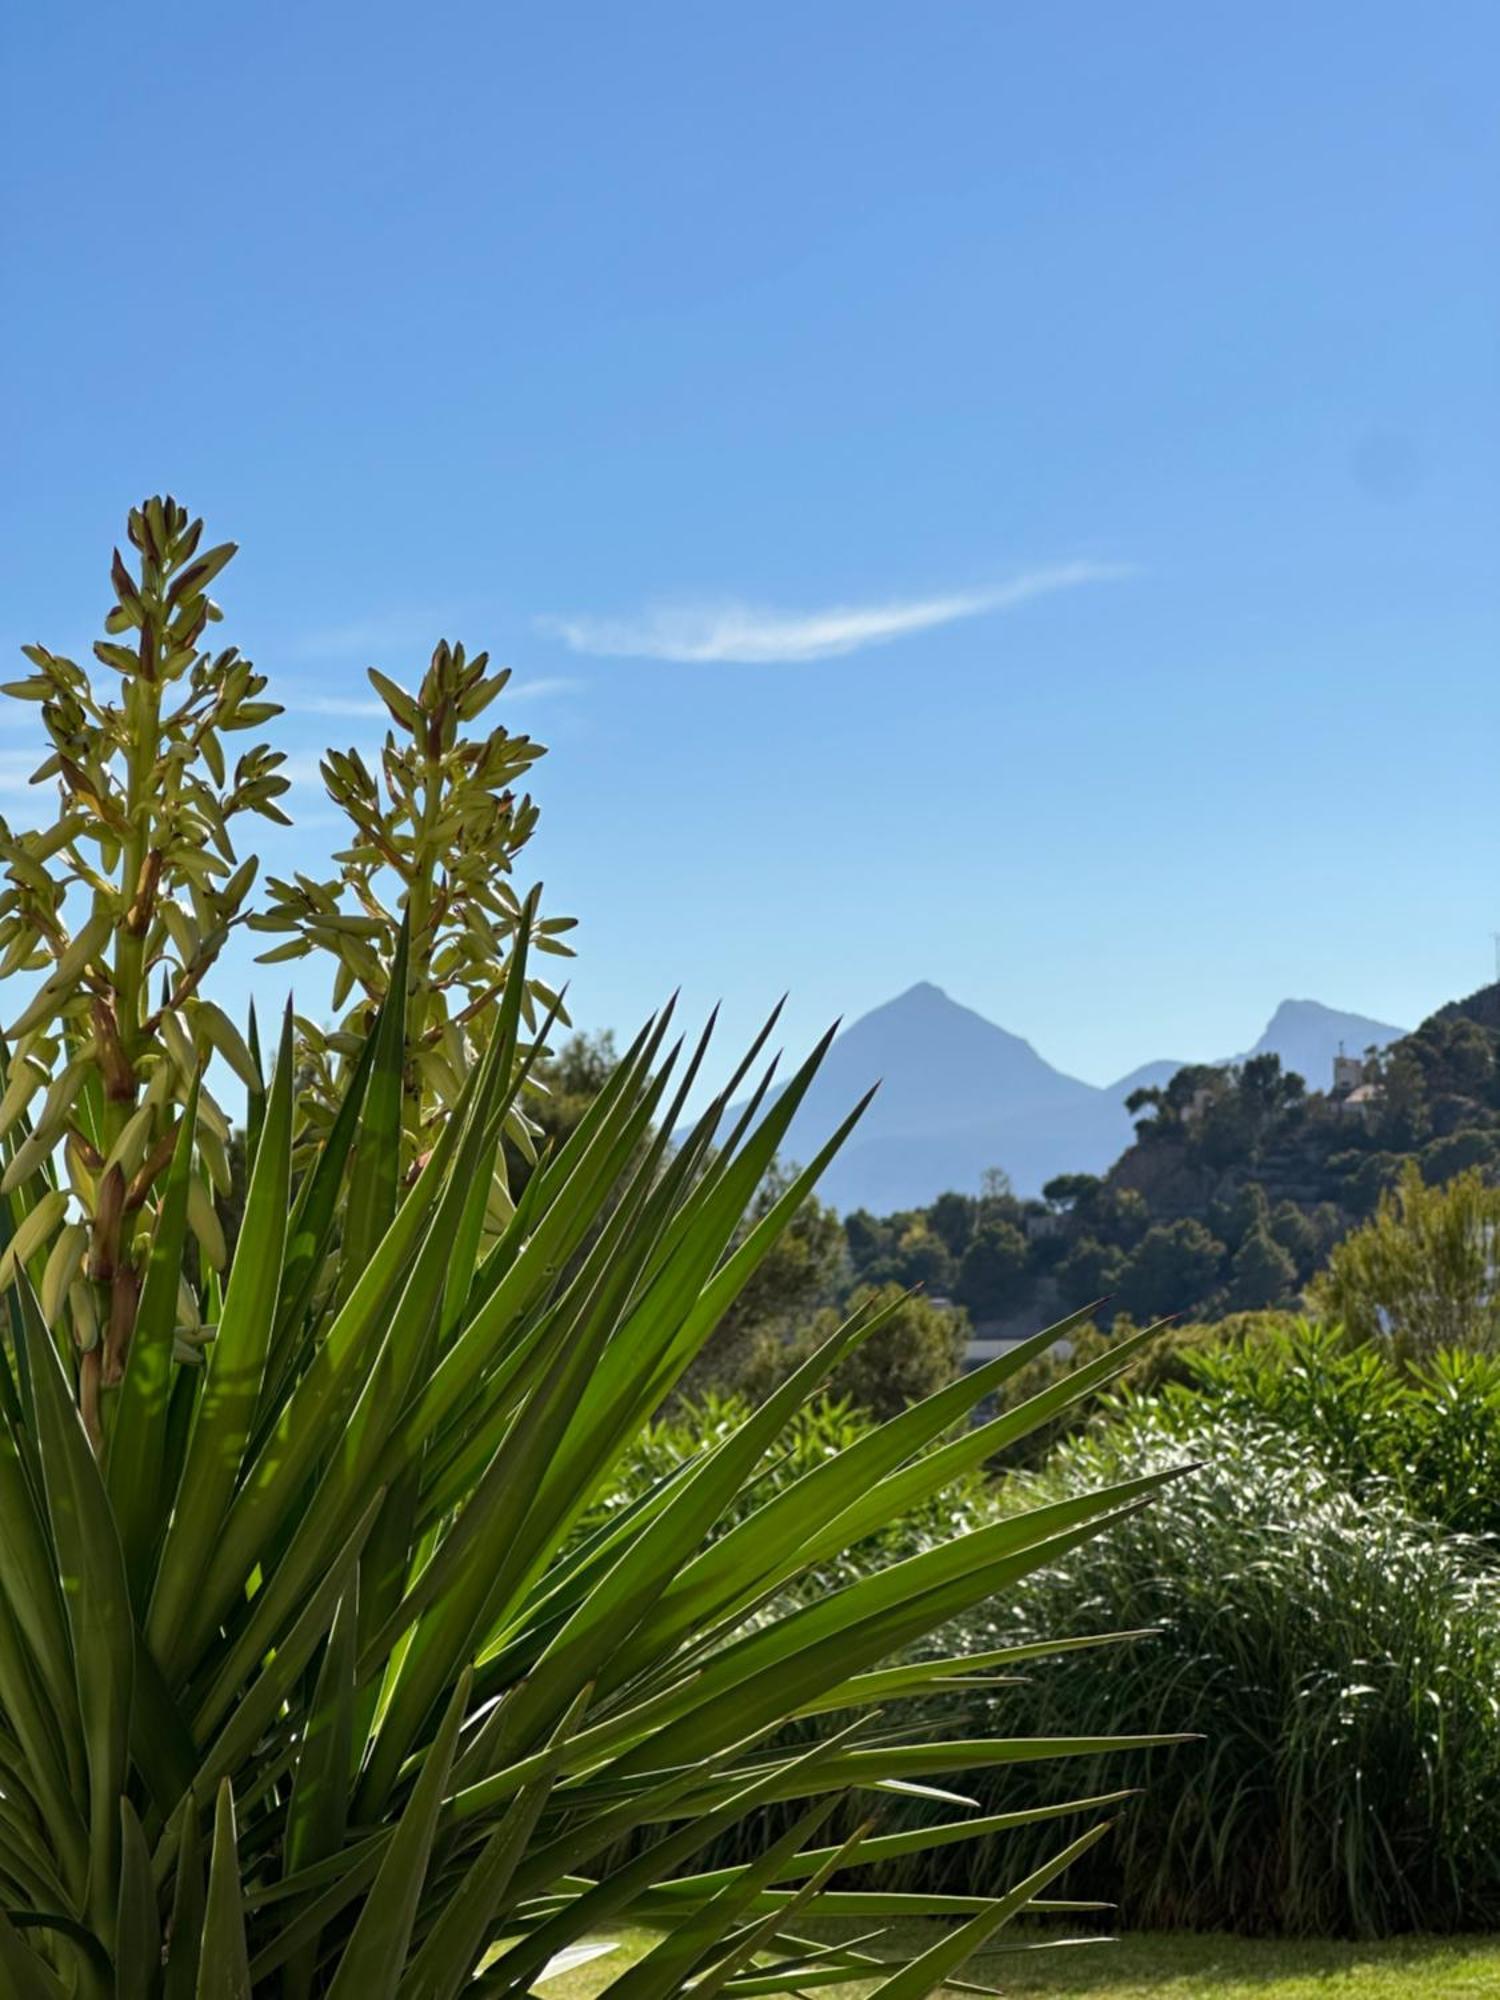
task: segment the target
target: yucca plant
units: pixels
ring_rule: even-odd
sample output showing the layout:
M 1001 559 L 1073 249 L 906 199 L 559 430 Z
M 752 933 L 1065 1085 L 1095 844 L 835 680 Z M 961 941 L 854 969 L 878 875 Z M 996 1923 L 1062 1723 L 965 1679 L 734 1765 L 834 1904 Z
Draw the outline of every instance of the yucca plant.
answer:
M 858 1887 L 860 1866 L 1039 1818 L 1035 1811 L 972 1817 L 939 1784 L 944 1772 L 1100 1753 L 1100 1739 L 945 1741 L 880 1720 L 882 1704 L 984 1683 L 1045 1643 L 948 1660 L 902 1658 L 924 1636 L 1144 1503 L 1169 1470 L 1002 1518 L 799 1604 L 787 1586 L 919 1505 L 1127 1363 L 1127 1342 L 1021 1408 L 969 1428 L 977 1406 L 1065 1329 L 1053 1329 L 849 1444 L 746 1512 L 743 1493 L 778 1437 L 857 1341 L 880 1337 L 880 1315 L 854 1319 L 713 1446 L 598 1518 L 616 1469 L 795 1214 L 860 1108 L 747 1233 L 739 1225 L 820 1062 L 826 1039 L 774 1100 L 768 1071 L 730 1113 L 772 1031 L 769 1024 L 685 1137 L 676 1141 L 708 1044 L 669 1043 L 670 1008 L 644 1027 L 581 1122 L 498 1219 L 492 1183 L 546 1041 L 527 965 L 542 932 L 534 895 L 518 905 L 503 968 L 447 1109 L 409 1172 L 414 928 L 408 907 L 380 973 L 384 997 L 323 1121 L 302 1119 L 291 1012 L 267 1083 L 247 1037 L 249 1182 L 243 1221 L 225 1274 L 188 1255 L 204 1160 L 203 1079 L 180 1072 L 139 989 L 115 1105 L 151 1098 L 156 1171 L 130 1213 L 131 1285 L 106 1394 L 88 1378 L 100 1331 L 75 1319 L 109 1271 L 57 1284 L 57 1233 L 86 1198 L 57 1178 L 72 1122 L 36 1129 L 22 1112 L 4 1140 L 5 1324 L 0 1339 L 0 1989 L 43 2000 L 420 1999 L 519 1994 L 620 1919 L 656 1927 L 661 1943 L 608 1989 L 621 2000 L 805 1989 L 877 1973 L 892 2000 L 934 1987 L 1101 1835 L 1103 1797 L 1045 1807 L 1092 1821 L 1024 1877 L 977 1898 L 888 1898 Z M 118 987 L 103 945 L 126 938 L 125 972 L 142 983 L 149 960 L 101 874 L 96 945 L 74 954 L 56 1029 L 26 1060 L 82 1068 L 85 1106 L 113 1045 L 88 1027 Z M 956 1919 L 913 1964 L 885 1966 L 870 1943 L 813 1943 L 821 1917 Z M 693 1856 L 770 1807 L 778 1830 L 748 1864 L 694 1874 Z M 154 804 L 139 786 L 112 809 L 126 879 Z M 819 1828 L 852 1793 L 871 1807 L 852 1838 L 819 1845 Z M 909 1793 L 955 1806 L 943 1825 L 902 1828 L 899 1805 Z M 141 519 L 189 537 L 174 503 L 153 502 Z M 144 694 L 122 733 L 159 726 L 159 700 Z

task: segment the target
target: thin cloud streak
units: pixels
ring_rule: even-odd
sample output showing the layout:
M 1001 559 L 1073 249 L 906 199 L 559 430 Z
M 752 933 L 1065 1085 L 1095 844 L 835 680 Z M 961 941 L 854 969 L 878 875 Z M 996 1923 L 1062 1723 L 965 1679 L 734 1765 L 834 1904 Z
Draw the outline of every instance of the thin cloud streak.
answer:
M 1097 583 L 1122 580 L 1136 573 L 1130 564 L 1074 562 L 1028 572 L 992 588 L 870 606 L 841 606 L 810 613 L 788 613 L 741 604 L 656 607 L 635 618 L 553 617 L 538 619 L 538 627 L 579 653 L 608 657 L 635 657 L 687 663 L 783 664 L 822 661 L 971 618 L 1012 610 L 1036 598 Z

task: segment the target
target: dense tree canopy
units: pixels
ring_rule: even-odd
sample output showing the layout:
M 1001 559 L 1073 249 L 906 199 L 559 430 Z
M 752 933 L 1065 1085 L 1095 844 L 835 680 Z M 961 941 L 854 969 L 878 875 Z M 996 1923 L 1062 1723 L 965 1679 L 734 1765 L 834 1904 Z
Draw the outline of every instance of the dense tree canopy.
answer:
M 829 1379 L 829 1391 L 882 1418 L 895 1415 L 954 1380 L 961 1367 L 970 1327 L 964 1314 L 893 1285 L 858 1287 L 840 1307 L 824 1307 L 791 1339 L 764 1330 L 741 1373 L 740 1384 L 754 1400 L 764 1399 L 834 1333 L 851 1314 L 882 1315 L 878 1328 L 842 1360 Z

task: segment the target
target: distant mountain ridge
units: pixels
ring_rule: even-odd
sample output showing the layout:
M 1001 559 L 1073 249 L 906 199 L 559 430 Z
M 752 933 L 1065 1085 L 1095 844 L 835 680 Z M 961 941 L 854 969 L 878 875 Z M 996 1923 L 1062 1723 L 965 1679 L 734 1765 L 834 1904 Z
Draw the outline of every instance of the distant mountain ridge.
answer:
M 1167 1060 L 1146 1063 L 1109 1086 L 1093 1086 L 1050 1065 L 1029 1043 L 955 1001 L 931 982 L 921 982 L 855 1021 L 837 1037 L 792 1124 L 781 1152 L 789 1160 L 807 1161 L 872 1082 L 882 1083 L 874 1101 L 823 1179 L 819 1193 L 841 1211 L 862 1207 L 881 1213 L 922 1205 L 949 1188 L 976 1192 L 986 1168 L 1004 1167 L 1019 1195 L 1033 1195 L 1056 1174 L 1072 1171 L 1103 1173 L 1135 1136 L 1124 1101 L 1134 1088 L 1164 1083 L 1183 1063 Z M 1307 1000 L 1286 1000 L 1247 1054 L 1274 1052 L 1314 1088 L 1325 1088 L 1340 1047 L 1355 1055 L 1398 1039 L 1406 1030 Z

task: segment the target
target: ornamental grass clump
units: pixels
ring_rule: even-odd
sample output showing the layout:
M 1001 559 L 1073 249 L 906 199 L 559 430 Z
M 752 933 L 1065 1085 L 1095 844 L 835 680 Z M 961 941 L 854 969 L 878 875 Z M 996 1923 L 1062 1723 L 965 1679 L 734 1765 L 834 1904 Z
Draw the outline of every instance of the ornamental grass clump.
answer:
M 1118 1834 L 1069 1880 L 1077 1891 L 1118 1900 L 1133 1926 L 1323 1935 L 1494 1929 L 1500 1917 L 1500 1626 L 1488 1545 L 1445 1534 L 1406 1513 L 1394 1489 L 1355 1491 L 1302 1434 L 1205 1401 L 1190 1420 L 1186 1401 L 1166 1410 L 1144 1403 L 1061 1447 L 1049 1466 L 1016 1489 L 1034 1507 L 1193 1459 L 1201 1469 L 1078 1554 L 1045 1564 L 970 1634 L 971 1643 L 1002 1644 L 1141 1625 L 1157 1632 L 1134 1646 L 1062 1654 L 1019 1687 L 997 1690 L 974 1719 L 997 1733 L 1046 1733 L 1062 1725 L 1097 1733 L 1152 1731 L 1167 1716 L 1205 1739 L 1154 1768 L 1149 1789 Z M 1033 1830 L 1020 1830 L 1008 1844 L 915 1856 L 884 1880 L 892 1888 L 972 1894 L 992 1868 L 1041 1858 Z M 1036 1766 L 994 1793 L 1010 1806 L 1056 1802 L 1056 1774 Z M 1109 1752 L 1080 1766 L 1092 1788 L 1120 1782 L 1123 1765 Z M 991 1779 L 982 1771 L 958 1782 L 989 1802 Z
M 171 499 L 137 509 L 98 658 L 119 689 L 38 646 L 16 695 L 40 703 L 60 809 L 53 825 L 0 835 L 6 971 L 36 977 L 8 1015 L 0 1221 L 0 1990 L 43 2000 L 433 2000 L 521 1993 L 619 1921 L 654 1927 L 656 1949 L 611 1984 L 619 2000 L 791 1990 L 877 1975 L 889 2000 L 928 1992 L 1103 1834 L 1109 1799 L 1061 1799 L 1040 1815 L 1064 1823 L 1041 1862 L 1000 1870 L 981 1895 L 925 1907 L 960 1920 L 910 1965 L 885 1964 L 876 1945 L 809 1943 L 820 1915 L 859 1916 L 866 1934 L 895 1906 L 862 1886 L 861 1867 L 1009 1824 L 941 1790 L 946 1772 L 1099 1756 L 1107 1744 L 1088 1732 L 961 1742 L 881 1716 L 891 1703 L 1003 1672 L 1011 1650 L 888 1666 L 927 1634 L 1131 1513 L 1172 1476 L 1166 1466 L 1018 1511 L 800 1600 L 793 1587 L 970 1474 L 1001 1445 L 1114 1374 L 1124 1346 L 1020 1410 L 968 1429 L 970 1414 L 1057 1329 L 811 1462 L 745 1512 L 742 1492 L 845 1354 L 882 1331 L 878 1311 L 843 1324 L 769 1397 L 617 1508 L 604 1507 L 620 1466 L 803 1202 L 859 1108 L 747 1232 L 741 1222 L 819 1065 L 826 1038 L 773 1099 L 766 1068 L 731 1118 L 770 1025 L 676 1144 L 708 1043 L 673 1040 L 669 1008 L 645 1025 L 568 1138 L 538 1150 L 528 1106 L 558 999 L 532 969 L 561 926 L 503 884 L 529 821 L 509 789 L 530 756 L 462 729 L 497 689 L 476 662 L 441 647 L 416 695 L 377 681 L 393 712 L 379 790 L 348 758 L 328 773 L 356 828 L 334 879 L 299 878 L 258 909 L 232 835 L 247 814 L 282 817 L 278 755 L 259 746 L 230 766 L 221 738 L 271 718 L 250 663 L 200 643 L 219 615 L 206 590 L 229 559 Z M 286 1017 L 269 1067 L 206 992 L 226 936 L 253 916 L 288 946 L 332 951 L 344 1014 L 328 1033 Z M 215 1051 L 245 1084 L 248 1191 L 232 1252 L 217 1223 L 230 1125 L 203 1071 Z M 796 1815 L 743 1866 L 694 1874 L 692 1859 L 730 1829 L 791 1805 Z M 906 1824 L 911 1792 L 949 1807 L 942 1827 Z M 855 1799 L 855 1828 L 831 1841 L 819 1829 Z M 1111 1743 L 1119 1751 L 1171 1740 L 1153 1728 Z M 535 1154 L 514 1192 L 504 1162 Z

